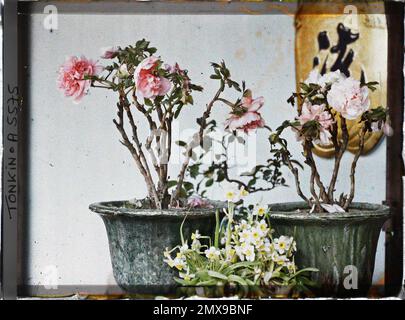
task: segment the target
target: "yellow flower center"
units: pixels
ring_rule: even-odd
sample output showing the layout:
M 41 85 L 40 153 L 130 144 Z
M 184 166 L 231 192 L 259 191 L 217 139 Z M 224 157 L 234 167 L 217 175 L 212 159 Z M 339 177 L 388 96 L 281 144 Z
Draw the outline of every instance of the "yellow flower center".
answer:
M 249 192 L 245 190 L 241 190 L 240 194 L 241 196 L 245 196 L 249 195 Z
M 234 192 L 230 191 L 226 193 L 226 197 L 228 200 L 232 200 L 234 197 Z

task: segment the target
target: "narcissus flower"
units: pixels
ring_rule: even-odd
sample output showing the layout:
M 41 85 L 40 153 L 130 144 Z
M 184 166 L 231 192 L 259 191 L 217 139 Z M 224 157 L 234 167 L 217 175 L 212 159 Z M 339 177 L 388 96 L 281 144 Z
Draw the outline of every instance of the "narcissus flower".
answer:
M 241 189 L 233 188 L 232 188 L 226 191 L 225 196 L 226 200 L 229 202 L 237 203 L 238 202 L 249 194 L 249 192 L 243 187 L 239 188 Z
M 265 215 L 267 211 L 267 206 L 258 204 L 258 205 L 255 206 L 253 210 L 253 215 L 261 217 Z
M 220 255 L 220 251 L 216 248 L 215 247 L 211 247 L 208 249 L 204 251 L 206 252 L 204 252 L 206 256 L 209 260 L 215 260 L 219 259 Z

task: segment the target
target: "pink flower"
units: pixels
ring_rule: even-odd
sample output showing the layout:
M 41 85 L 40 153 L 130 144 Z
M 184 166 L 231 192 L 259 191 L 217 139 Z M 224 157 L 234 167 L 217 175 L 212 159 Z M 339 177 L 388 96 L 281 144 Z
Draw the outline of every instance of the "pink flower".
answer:
M 182 70 L 177 62 L 173 65 L 174 66 L 167 64 L 165 64 L 165 68 L 168 72 L 174 74 L 172 73 L 176 73 L 182 75 L 184 75 L 185 74 L 183 68 Z
M 332 118 L 331 114 L 327 111 L 325 110 L 325 106 L 324 104 L 320 105 L 313 105 L 307 101 L 305 101 L 302 107 L 301 114 L 298 118 L 298 121 L 299 119 L 301 125 L 304 125 L 306 122 L 311 121 L 315 121 L 319 122 L 322 128 L 325 129 L 329 129 L 331 125 L 332 125 L 334 121 Z
M 187 74 L 187 71 L 183 69 L 182 70 L 177 62 L 172 66 L 168 64 L 165 64 L 165 70 L 171 74 L 177 74 L 181 76 L 183 81 L 183 88 L 187 93 L 190 89 L 189 87 L 190 83 L 190 79 Z
M 242 98 L 241 105 L 237 107 L 235 107 L 231 113 L 231 116 L 225 122 L 225 127 L 232 131 L 239 130 L 243 130 L 246 134 L 253 130 L 264 127 L 265 123 L 261 115 L 258 111 L 263 106 L 264 102 L 264 98 L 260 97 L 253 100 L 250 90 L 247 95 Z
M 106 59 L 111 59 L 115 58 L 118 54 L 119 48 L 117 47 L 104 47 L 106 48 L 101 48 L 101 58 Z
M 70 56 L 66 61 L 59 69 L 59 75 L 57 80 L 59 89 L 63 90 L 66 97 L 73 97 L 75 103 L 79 102 L 87 92 L 91 84 L 91 80 L 84 80 L 84 76 L 91 76 L 96 75 L 104 69 L 100 66 L 96 64 L 98 63 L 83 56 L 79 58 L 75 56 Z
M 195 208 L 210 208 L 214 207 L 209 203 L 209 201 L 197 195 L 193 195 L 188 198 L 188 207 Z
M 327 100 L 330 106 L 340 113 L 343 117 L 347 119 L 352 120 L 356 119 L 369 109 L 370 105 L 368 94 L 368 88 L 365 86 L 361 86 L 360 82 L 350 77 L 348 78 L 339 80 L 332 85 L 330 90 L 327 96 Z
M 325 145 L 329 144 L 331 136 L 329 129 L 332 125 L 334 121 L 330 113 L 325 110 L 325 104 L 319 105 L 313 105 L 307 101 L 305 101 L 302 106 L 301 115 L 297 118 L 302 126 L 298 129 L 300 130 L 304 124 L 310 121 L 317 121 L 320 125 L 319 136 L 319 140 L 313 142 L 317 144 Z
M 382 130 L 385 135 L 391 137 L 394 133 L 393 129 L 390 124 L 390 120 L 386 120 L 388 121 L 376 122 L 371 123 L 371 127 L 372 131 L 377 132 Z
M 166 94 L 171 88 L 171 84 L 169 80 L 157 74 L 157 70 L 160 62 L 159 58 L 151 56 L 142 61 L 137 67 L 134 73 L 134 77 L 136 88 L 136 96 L 143 104 L 144 98 L 150 99 L 154 99 L 158 96 L 162 96 Z

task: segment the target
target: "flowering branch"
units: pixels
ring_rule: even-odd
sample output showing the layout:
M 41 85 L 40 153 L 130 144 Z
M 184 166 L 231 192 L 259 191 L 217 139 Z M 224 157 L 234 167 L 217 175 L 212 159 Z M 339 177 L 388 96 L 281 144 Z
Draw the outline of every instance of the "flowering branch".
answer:
M 207 104 L 206 110 L 204 113 L 202 118 L 200 122 L 200 128 L 198 136 L 194 136 L 192 141 L 188 145 L 186 149 L 186 157 L 183 163 L 177 179 L 178 182 L 175 190 L 173 193 L 170 201 L 172 206 L 175 206 L 180 194 L 181 189 L 183 185 L 184 178 L 192 156 L 193 154 L 193 149 L 203 143 L 203 133 L 206 126 L 206 122 L 211 112 L 212 108 L 214 104 L 218 99 L 220 95 L 224 89 L 224 84 L 221 82 L 220 88 L 219 88 L 211 102 Z
M 333 171 L 331 179 L 328 190 L 328 197 L 329 201 L 334 201 L 334 193 L 342 157 L 347 148 L 349 137 L 346 121 L 343 117 L 339 120 L 341 121 L 342 141 L 340 145 L 337 141 L 337 136 L 338 128 L 336 122 L 332 134 L 333 139 L 333 143 L 335 147 L 335 162 Z
M 365 136 L 367 130 L 365 126 L 361 129 L 360 136 L 359 148 L 353 160 L 351 167 L 350 177 L 351 185 L 349 197 L 347 199 L 343 207 L 344 210 L 348 210 L 348 209 L 354 198 L 355 190 L 355 178 L 356 166 L 361 154 L 362 154 L 364 148 Z
M 300 84 L 301 91 L 292 95 L 287 101 L 294 106 L 297 98 L 300 103 L 297 109 L 298 115 L 295 121 L 285 121 L 270 138 L 273 146 L 271 152 L 282 152 L 286 158 L 290 155 L 287 149 L 287 144 L 280 136 L 284 129 L 289 128 L 293 129 L 297 136 L 298 140 L 302 142 L 306 163 L 311 169 L 311 174 L 309 184 L 312 199 L 308 199 L 301 191 L 298 173 L 293 166 L 288 165 L 294 176 L 299 196 L 307 202 L 311 209 L 314 205 L 317 212 L 339 212 L 348 210 L 355 196 L 355 172 L 357 163 L 363 151 L 366 133 L 383 130 L 386 135 L 392 134 L 387 111 L 381 107 L 370 110 L 369 90 L 375 91 L 377 82 L 362 83 L 352 78 L 348 78 L 338 71 L 321 75 L 314 70 L 306 81 Z M 350 173 L 351 187 L 348 195 L 342 193 L 338 203 L 333 197 L 343 155 L 347 149 L 349 138 L 346 120 L 358 120 L 362 125 L 359 142 L 359 149 L 354 158 Z M 314 144 L 327 145 L 333 144 L 335 151 L 335 161 L 329 185 L 327 189 L 321 181 L 312 150 Z M 274 148 L 276 144 L 282 145 L 280 149 Z M 339 130 L 343 136 L 339 138 Z M 318 186 L 319 194 L 315 191 Z

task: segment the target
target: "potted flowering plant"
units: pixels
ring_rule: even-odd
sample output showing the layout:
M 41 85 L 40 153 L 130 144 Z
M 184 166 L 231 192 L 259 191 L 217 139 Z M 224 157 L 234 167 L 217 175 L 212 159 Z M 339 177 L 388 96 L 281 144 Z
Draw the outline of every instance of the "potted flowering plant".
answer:
M 227 209 L 223 209 L 226 217 L 226 224 L 221 224 L 218 211 L 216 215 L 216 227 L 214 237 L 203 235 L 197 229 L 193 232 L 190 239 L 186 239 L 180 228 L 181 244 L 171 249 L 166 249 L 164 253 L 165 261 L 169 266 L 178 272 L 175 282 L 186 288 L 188 295 L 192 292 L 206 296 L 219 296 L 239 294 L 246 296 L 269 296 L 284 297 L 289 295 L 292 289 L 299 291 L 309 289 L 314 283 L 309 279 L 308 273 L 318 271 L 313 268 L 298 270 L 294 258 L 297 248 L 295 240 L 291 237 L 282 235 L 277 238 L 273 237 L 274 230 L 271 228 L 267 207 L 257 206 L 251 209 L 237 205 L 247 193 L 243 188 L 238 191 L 231 190 L 226 193 L 228 204 Z
M 380 106 L 370 110 L 369 90 L 375 91 L 377 83 L 360 81 L 347 77 L 338 71 L 320 74 L 314 69 L 306 81 L 300 84 L 301 91 L 293 94 L 288 101 L 295 107 L 297 100 L 297 117 L 291 121 L 286 121 L 270 135 L 271 152 L 282 157 L 293 174 L 298 194 L 304 202 L 275 204 L 271 205 L 271 216 L 273 224 L 282 232 L 288 233 L 294 229 L 296 238 L 302 245 L 296 260 L 303 266 L 313 266 L 321 271 L 313 276 L 321 285 L 321 294 L 336 294 L 341 295 L 366 294 L 371 284 L 377 242 L 382 225 L 389 215 L 389 208 L 380 204 L 359 203 L 353 202 L 356 188 L 355 176 L 357 163 L 362 154 L 366 135 L 372 132 L 381 130 L 388 136 L 392 134 L 387 110 Z M 351 189 L 336 196 L 336 183 L 340 173 L 340 164 L 348 145 L 349 135 L 347 124 L 348 120 L 357 121 L 361 128 L 358 139 L 359 148 L 354 156 L 349 175 Z M 306 195 L 302 189 L 298 170 L 296 165 L 290 161 L 291 157 L 286 140 L 282 136 L 283 131 L 288 128 L 292 129 L 301 143 L 305 160 L 311 172 L 309 183 L 310 196 Z M 328 186 L 323 182 L 313 154 L 314 144 L 332 144 L 335 150 L 334 165 Z
M 173 246 L 179 242 L 178 228 L 187 212 L 188 219 L 183 226 L 184 234 L 190 234 L 192 225 L 208 236 L 214 232 L 215 208 L 222 204 L 196 196 L 193 184 L 187 180 L 187 172 L 198 150 L 210 148 L 204 133 L 214 124 L 210 117 L 213 106 L 219 103 L 239 107 L 237 117 L 228 122 L 233 124 L 235 119 L 240 119 L 237 127 L 247 131 L 263 126 L 264 122 L 258 111 L 264 102 L 257 103 L 252 97 L 249 90 L 232 80 L 230 72 L 224 62 L 212 64 L 214 72 L 210 78 L 218 82 L 218 88 L 213 97 L 206 105 L 201 116 L 197 119 L 198 129 L 190 141 L 180 141 L 176 142 L 184 149 L 184 160 L 175 176 L 169 169 L 172 147 L 172 124 L 188 106 L 193 104 L 193 93 L 204 90 L 201 86 L 194 84 L 188 75 L 188 71 L 180 68 L 178 64 L 168 65 L 155 55 L 157 50 L 144 39 L 139 41 L 133 46 L 108 48 L 103 50 L 102 57 L 109 63 L 103 67 L 96 62 L 85 57 L 71 57 L 60 67 L 58 85 L 65 95 L 78 102 L 85 96 L 90 88 L 98 88 L 108 90 L 117 95 L 116 117 L 113 121 L 121 139 L 121 144 L 128 149 L 139 171 L 143 177 L 147 191 L 147 198 L 140 200 L 103 202 L 90 205 L 90 209 L 102 217 L 108 233 L 114 276 L 118 284 L 129 291 L 138 291 L 138 286 L 160 285 L 158 291 L 162 290 L 162 285 L 173 285 L 171 268 L 165 268 L 160 253 L 167 247 Z M 241 93 L 243 97 L 232 103 L 222 96 L 228 88 Z M 150 133 L 142 138 L 138 127 L 147 124 Z M 144 122 L 140 123 L 142 117 Z

